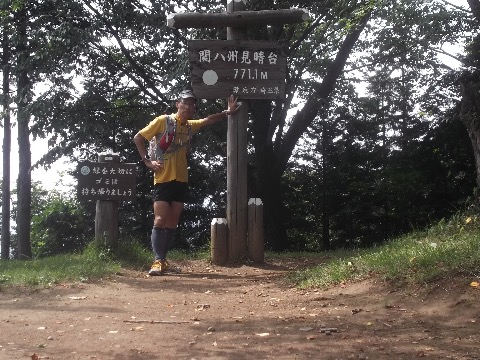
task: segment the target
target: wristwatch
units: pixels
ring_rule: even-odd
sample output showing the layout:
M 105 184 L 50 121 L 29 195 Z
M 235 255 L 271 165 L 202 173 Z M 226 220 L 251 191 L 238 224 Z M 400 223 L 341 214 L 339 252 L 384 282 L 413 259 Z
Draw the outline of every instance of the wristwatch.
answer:
M 147 153 L 142 159 L 143 163 L 144 162 L 151 159 L 150 158 L 150 157 Z

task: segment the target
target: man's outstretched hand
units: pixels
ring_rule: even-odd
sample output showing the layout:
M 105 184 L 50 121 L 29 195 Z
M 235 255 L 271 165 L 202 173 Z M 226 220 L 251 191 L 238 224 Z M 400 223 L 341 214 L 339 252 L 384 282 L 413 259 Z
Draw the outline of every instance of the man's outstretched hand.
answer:
M 230 115 L 234 113 L 240 108 L 241 104 L 237 105 L 237 101 L 238 97 L 236 97 L 232 94 L 228 99 L 228 107 L 227 114 Z

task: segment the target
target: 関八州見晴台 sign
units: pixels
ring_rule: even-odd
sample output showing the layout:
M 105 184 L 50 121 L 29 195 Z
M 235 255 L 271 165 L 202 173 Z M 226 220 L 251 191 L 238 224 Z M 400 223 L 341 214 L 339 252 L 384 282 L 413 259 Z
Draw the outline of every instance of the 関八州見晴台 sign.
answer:
M 188 43 L 193 92 L 199 98 L 212 99 L 227 98 L 232 94 L 244 99 L 272 99 L 283 98 L 285 93 L 286 59 L 285 46 L 276 42 L 258 41 L 215 40 L 209 41 L 195 40 Z

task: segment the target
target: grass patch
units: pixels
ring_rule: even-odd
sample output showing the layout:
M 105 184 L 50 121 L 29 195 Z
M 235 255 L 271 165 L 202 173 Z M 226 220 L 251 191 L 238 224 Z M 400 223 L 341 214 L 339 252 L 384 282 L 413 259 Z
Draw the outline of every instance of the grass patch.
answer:
M 463 274 L 479 279 L 480 275 L 480 217 L 469 217 L 465 215 L 459 215 L 448 222 L 442 221 L 427 230 L 414 232 L 391 241 L 384 245 L 372 248 L 347 251 L 343 250 L 325 253 L 299 253 L 265 254 L 266 260 L 287 258 L 292 259 L 322 259 L 322 264 L 307 269 L 293 272 L 288 279 L 300 288 L 317 287 L 325 287 L 343 282 L 366 279 L 373 276 L 398 285 L 427 283 L 439 278 L 447 278 L 452 275 Z M 92 243 L 80 254 L 55 256 L 28 261 L 0 260 L 0 286 L 23 285 L 38 287 L 46 287 L 57 283 L 83 281 L 104 278 L 116 273 L 123 267 L 141 271 L 148 270 L 153 260 L 151 251 L 132 239 L 120 241 L 118 248 L 114 251 Z M 210 260 L 210 250 L 206 248 L 194 253 L 188 253 L 181 251 L 171 251 L 168 258 L 172 260 Z
M 78 254 L 59 255 L 50 257 L 22 261 L 18 260 L 0 260 L 0 287 L 11 286 L 26 286 L 44 288 L 55 284 L 69 282 L 84 282 L 104 278 L 119 272 L 123 268 L 144 271 L 150 268 L 153 258 L 151 250 L 147 249 L 135 240 L 129 239 L 120 241 L 117 249 L 112 250 L 93 242 L 87 246 L 83 252 Z M 190 259 L 209 259 L 210 255 L 209 250 L 204 250 L 194 253 L 187 253 L 183 251 L 174 250 L 169 253 L 169 259 L 175 260 Z
M 97 253 L 89 247 L 83 254 L 75 254 L 61 255 L 33 260 L 23 261 L 1 260 L 0 263 L 1 272 L 0 279 L 0 285 L 22 285 L 44 287 L 68 281 L 87 281 L 91 279 L 98 279 L 112 274 L 119 271 L 120 267 L 119 263 L 109 260 L 105 253 Z
M 297 286 L 305 288 L 310 287 L 324 287 L 346 281 L 351 281 L 365 279 L 373 276 L 399 285 L 428 283 L 436 279 L 448 277 L 454 274 L 468 274 L 475 277 L 480 276 L 480 218 L 469 217 L 460 215 L 448 222 L 442 221 L 427 230 L 414 232 L 394 240 L 384 245 L 370 249 L 328 253 L 332 260 L 319 266 L 293 273 L 290 278 Z

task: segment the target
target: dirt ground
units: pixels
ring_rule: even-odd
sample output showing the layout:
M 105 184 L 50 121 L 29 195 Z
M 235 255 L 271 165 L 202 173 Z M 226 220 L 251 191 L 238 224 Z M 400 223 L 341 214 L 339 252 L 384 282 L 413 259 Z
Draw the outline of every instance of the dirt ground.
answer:
M 188 261 L 175 263 L 182 271 L 157 277 L 149 277 L 140 272 L 125 271 L 108 279 L 90 283 L 63 284 L 40 290 L 9 288 L 0 290 L 0 359 L 123 360 L 182 359 L 192 360 L 287 359 L 480 359 L 480 290 L 469 285 L 475 278 L 458 277 L 427 287 L 396 290 L 389 286 L 374 280 L 338 285 L 326 290 L 317 289 L 299 290 L 288 285 L 284 280 L 289 271 L 311 265 L 299 259 L 271 261 L 261 266 L 247 265 L 224 267 L 213 266 L 203 261 Z

